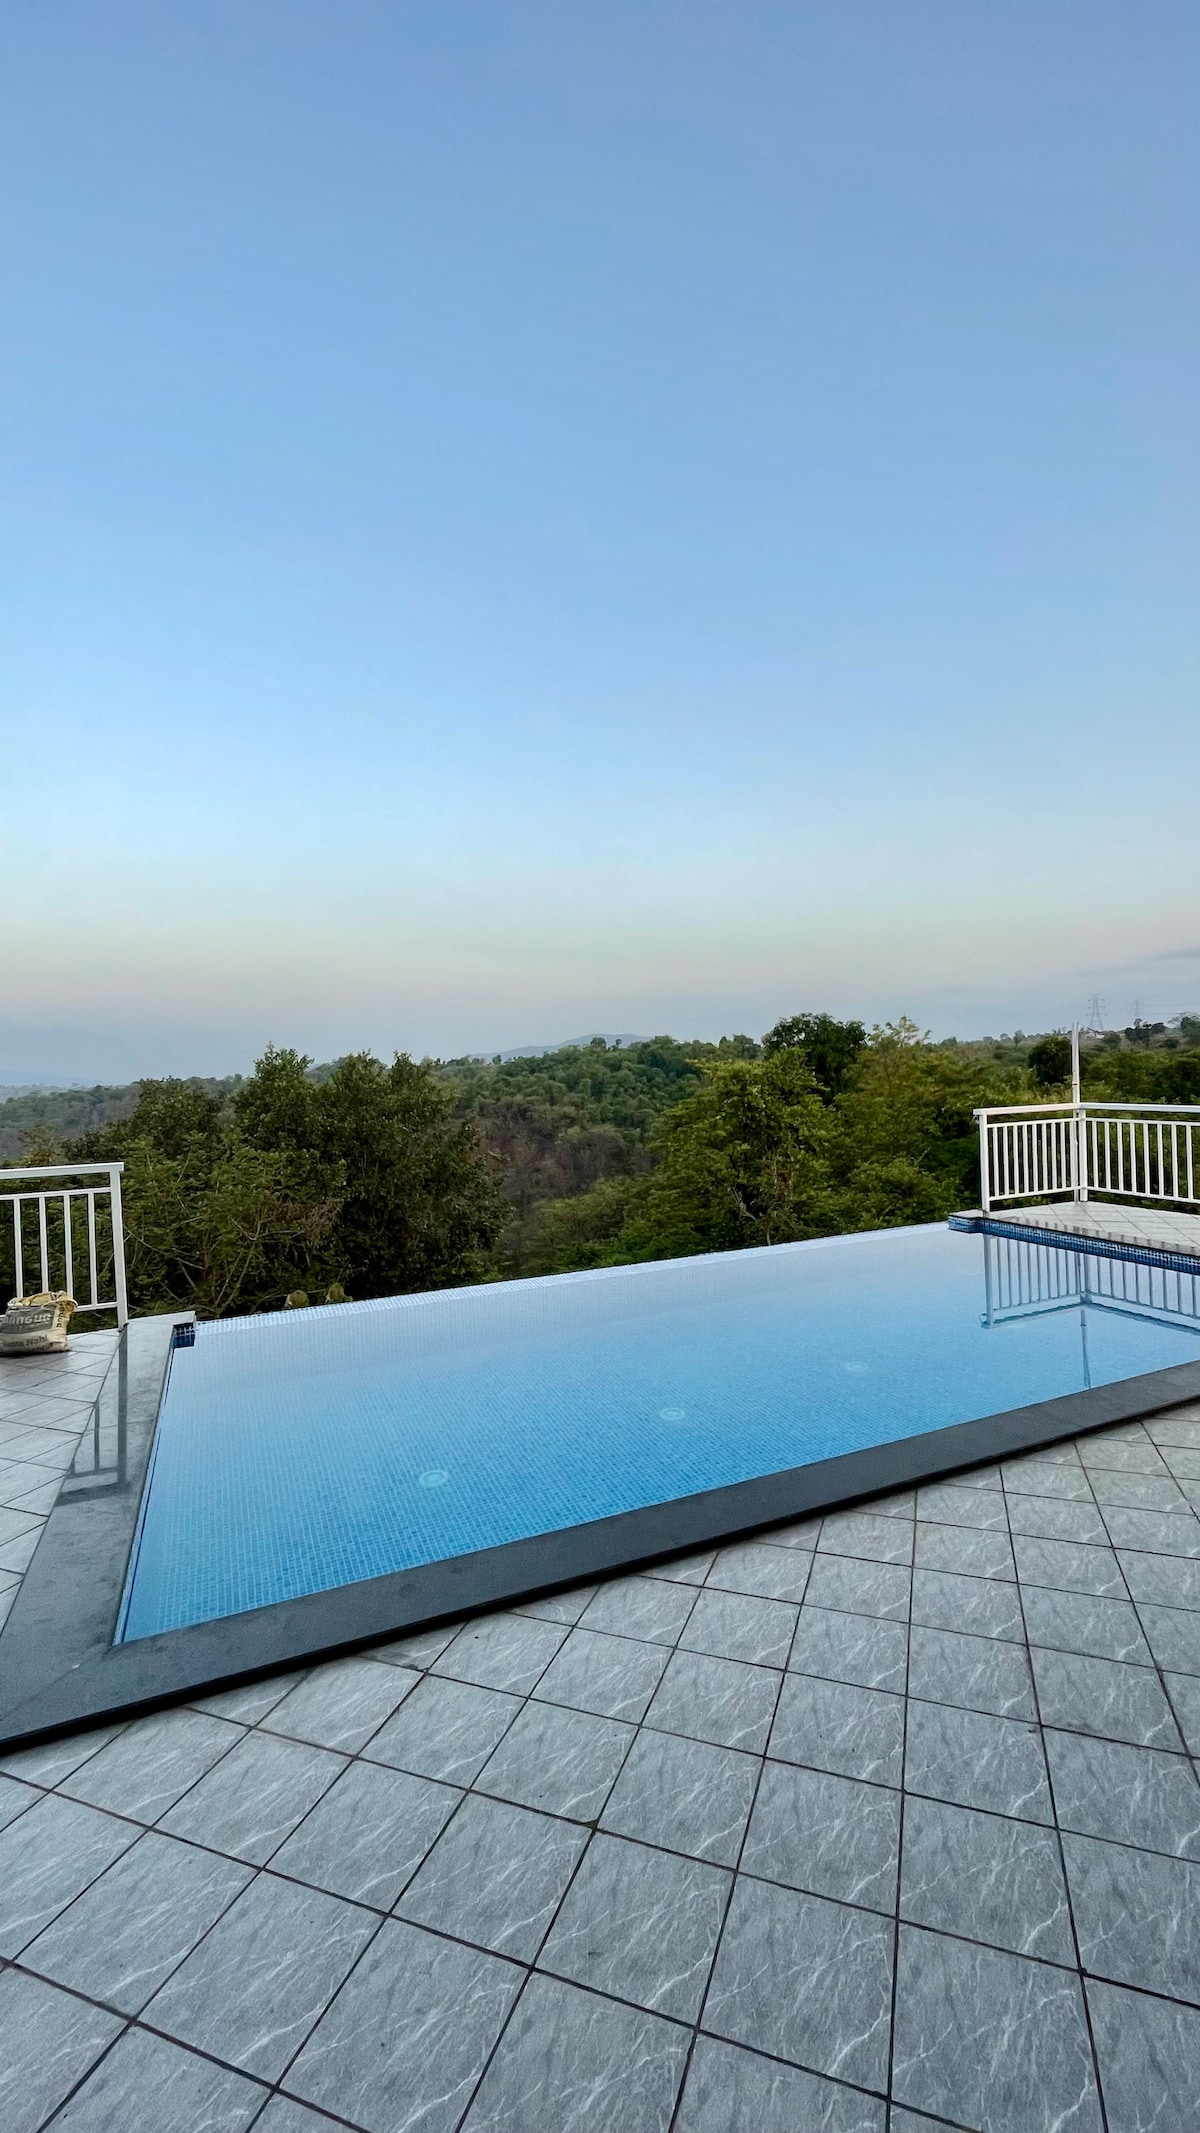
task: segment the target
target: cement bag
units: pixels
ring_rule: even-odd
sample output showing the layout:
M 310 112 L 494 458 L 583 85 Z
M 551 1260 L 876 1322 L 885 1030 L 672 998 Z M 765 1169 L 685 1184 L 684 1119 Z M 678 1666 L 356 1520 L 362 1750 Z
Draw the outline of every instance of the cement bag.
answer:
M 0 1356 L 38 1355 L 66 1350 L 68 1324 L 77 1307 L 74 1299 L 65 1292 L 41 1292 L 10 1300 L 0 1323 Z

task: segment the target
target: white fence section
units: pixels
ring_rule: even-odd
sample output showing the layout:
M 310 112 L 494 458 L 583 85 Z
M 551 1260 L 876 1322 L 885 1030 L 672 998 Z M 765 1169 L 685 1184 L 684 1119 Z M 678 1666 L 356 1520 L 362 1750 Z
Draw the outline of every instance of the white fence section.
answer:
M 1200 1105 L 1089 1103 L 996 1107 L 975 1112 L 980 1136 L 981 1206 L 986 1214 L 997 1204 L 1062 1197 L 1085 1201 L 1092 1195 L 1192 1209 L 1200 1202 Z
M 12 1208 L 11 1228 L 0 1224 L 0 1273 L 8 1291 L 0 1301 L 36 1290 L 65 1290 L 75 1298 L 80 1312 L 115 1311 L 118 1326 L 124 1326 L 128 1317 L 121 1190 L 122 1162 L 106 1164 L 60 1165 L 0 1170 L 0 1205 Z

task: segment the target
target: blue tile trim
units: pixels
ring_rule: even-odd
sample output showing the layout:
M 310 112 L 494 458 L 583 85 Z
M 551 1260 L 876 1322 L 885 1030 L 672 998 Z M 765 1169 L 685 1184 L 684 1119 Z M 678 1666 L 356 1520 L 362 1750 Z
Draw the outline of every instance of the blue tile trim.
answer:
M 1039 1224 L 1022 1224 L 1018 1218 L 1001 1218 L 979 1215 L 960 1214 L 949 1217 L 948 1227 L 957 1230 L 1043 1243 L 1089 1255 L 1123 1260 L 1191 1274 L 1200 1273 L 1200 1254 L 1132 1244 L 1055 1229 Z

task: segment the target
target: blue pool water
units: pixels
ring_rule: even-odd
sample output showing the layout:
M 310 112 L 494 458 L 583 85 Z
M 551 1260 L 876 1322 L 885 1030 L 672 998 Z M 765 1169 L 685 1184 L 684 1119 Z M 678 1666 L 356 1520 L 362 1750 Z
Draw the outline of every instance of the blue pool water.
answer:
M 1018 1245 L 935 1226 L 206 1325 L 173 1357 L 127 1589 L 122 1634 L 127 1640 L 672 1499 L 1200 1357 L 1200 1324 L 1165 1293 L 1176 1277 L 1132 1269 L 1139 1292 L 1114 1309 L 1113 1265 L 1073 1251 Z

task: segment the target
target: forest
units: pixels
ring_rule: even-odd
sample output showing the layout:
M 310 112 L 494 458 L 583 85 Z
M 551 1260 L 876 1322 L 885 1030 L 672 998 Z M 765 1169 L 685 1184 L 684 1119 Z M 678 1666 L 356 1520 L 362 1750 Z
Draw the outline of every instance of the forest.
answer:
M 204 1318 L 561 1272 L 942 1219 L 978 1201 L 976 1107 L 1069 1096 L 1070 1042 L 1063 1034 L 935 1043 L 910 1020 L 875 1027 L 814 1012 L 786 1017 L 760 1039 L 596 1041 L 530 1057 L 383 1062 L 363 1052 L 320 1066 L 296 1051 L 269 1047 L 248 1077 L 145 1080 L 128 1088 L 37 1092 L 0 1106 L 0 1157 L 10 1162 L 123 1161 L 130 1304 L 140 1313 L 190 1305 Z M 1085 1097 L 1200 1103 L 1200 1018 L 1091 1035 L 1082 1052 Z

